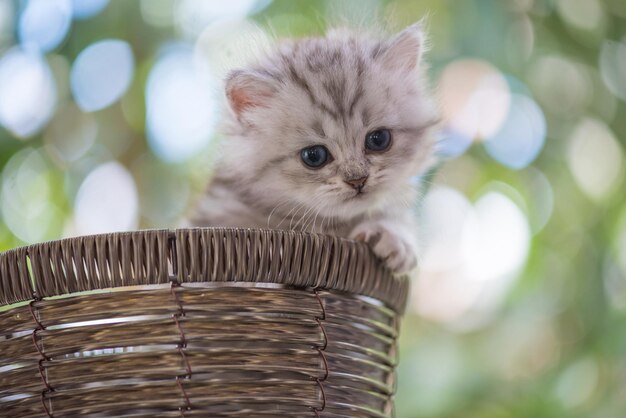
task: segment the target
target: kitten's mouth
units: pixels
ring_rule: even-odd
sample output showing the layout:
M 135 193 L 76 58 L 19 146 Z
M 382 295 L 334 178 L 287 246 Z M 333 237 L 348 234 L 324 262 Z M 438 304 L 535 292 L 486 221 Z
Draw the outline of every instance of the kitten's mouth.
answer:
M 346 193 L 343 198 L 344 202 L 357 201 L 361 201 L 368 198 L 371 193 L 370 187 L 366 189 L 365 191 L 363 187 L 360 187 L 355 189 L 350 193 Z
M 353 194 L 351 198 L 359 199 L 363 197 L 366 193 L 366 192 L 361 189 L 360 189 L 354 194 Z

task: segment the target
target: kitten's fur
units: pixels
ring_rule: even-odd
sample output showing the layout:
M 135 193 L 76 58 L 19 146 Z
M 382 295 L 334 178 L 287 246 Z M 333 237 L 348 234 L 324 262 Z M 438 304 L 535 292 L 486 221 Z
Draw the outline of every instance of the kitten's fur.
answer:
M 197 207 L 191 222 L 198 226 L 222 226 L 306 230 L 359 239 L 368 242 L 376 254 L 395 272 L 406 272 L 416 265 L 416 226 L 411 212 L 418 196 L 411 179 L 426 170 L 433 161 L 434 138 L 427 130 L 437 118 L 423 75 L 422 53 L 424 49 L 424 38 L 420 24 L 415 24 L 387 41 L 343 31 L 334 32 L 323 38 L 311 38 L 285 43 L 256 65 L 232 72 L 226 81 L 226 94 L 230 106 L 221 153 L 211 185 Z M 334 160 L 319 169 L 310 169 L 301 161 L 300 150 L 316 144 L 326 145 Z M 392 144 L 389 150 L 379 153 L 365 152 L 365 134 L 378 128 L 388 128 L 392 134 Z M 358 194 L 345 180 L 368 176 L 362 193 Z

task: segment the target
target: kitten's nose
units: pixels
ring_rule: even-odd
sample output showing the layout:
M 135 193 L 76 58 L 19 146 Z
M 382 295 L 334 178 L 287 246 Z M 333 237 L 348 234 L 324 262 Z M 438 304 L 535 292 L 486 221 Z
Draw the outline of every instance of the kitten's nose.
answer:
M 368 178 L 367 174 L 366 176 L 359 178 L 344 180 L 345 183 L 349 185 L 356 190 L 360 191 L 362 189 L 366 182 Z

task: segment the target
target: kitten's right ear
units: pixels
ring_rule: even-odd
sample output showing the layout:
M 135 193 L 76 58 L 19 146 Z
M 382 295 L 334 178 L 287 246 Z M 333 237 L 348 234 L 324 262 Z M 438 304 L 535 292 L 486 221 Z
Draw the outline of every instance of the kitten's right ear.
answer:
M 424 23 L 421 21 L 410 26 L 401 32 L 392 39 L 387 50 L 384 52 L 383 59 L 384 63 L 390 68 L 401 68 L 410 71 L 418 67 L 425 48 L 425 37 L 423 29 Z
M 226 93 L 231 109 L 238 115 L 252 107 L 262 107 L 275 94 L 276 90 L 272 82 L 273 80 L 269 77 L 254 71 L 240 70 L 235 70 L 226 78 Z

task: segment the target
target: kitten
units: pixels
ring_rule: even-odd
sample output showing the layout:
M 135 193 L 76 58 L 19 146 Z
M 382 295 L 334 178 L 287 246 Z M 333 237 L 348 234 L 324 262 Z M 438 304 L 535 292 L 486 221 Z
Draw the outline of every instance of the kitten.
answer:
M 404 273 L 416 266 L 417 229 L 411 212 L 418 196 L 412 180 L 434 163 L 434 140 L 428 129 L 438 118 L 423 76 L 424 36 L 419 22 L 386 41 L 347 32 L 334 32 L 323 38 L 309 38 L 285 43 L 254 66 L 232 71 L 226 81 L 226 95 L 230 109 L 225 128 L 225 136 L 212 183 L 197 207 L 191 221 L 195 226 L 220 226 L 306 230 L 365 241 L 393 272 Z

